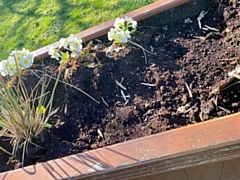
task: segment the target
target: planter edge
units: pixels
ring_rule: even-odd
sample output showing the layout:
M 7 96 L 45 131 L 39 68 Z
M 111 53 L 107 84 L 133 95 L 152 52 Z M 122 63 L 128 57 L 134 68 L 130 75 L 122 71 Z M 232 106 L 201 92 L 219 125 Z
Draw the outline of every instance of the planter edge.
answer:
M 231 115 L 184 127 L 140 138 L 94 150 L 89 151 L 42 163 L 3 173 L 0 174 L 0 178 L 5 180 L 16 179 L 20 180 L 23 179 L 45 180 L 62 179 L 106 179 L 110 180 L 119 179 L 129 179 L 178 169 L 225 160 L 232 159 L 240 156 L 240 133 L 239 129 L 240 125 L 240 113 L 236 113 Z
M 117 179 L 129 179 L 168 171 L 178 169 L 225 160 L 231 159 L 236 157 L 240 157 L 240 133 L 239 129 L 240 125 L 240 112 L 232 115 L 218 118 L 197 124 L 145 137 L 90 151 L 73 155 L 20 169 L 3 173 L 0 173 L 0 178 L 5 180 L 12 179 L 31 179 L 38 180 L 42 179 L 46 180 L 59 179 L 106 179 L 110 180 Z M 138 21 L 190 1 L 188 0 L 159 0 L 159 1 L 122 16 L 129 16 Z M 85 41 L 87 41 L 105 34 L 112 26 L 114 20 L 112 20 L 76 34 Z M 33 52 L 36 59 L 47 57 L 48 48 L 51 46 L 57 47 L 58 41 L 48 46 L 42 48 Z

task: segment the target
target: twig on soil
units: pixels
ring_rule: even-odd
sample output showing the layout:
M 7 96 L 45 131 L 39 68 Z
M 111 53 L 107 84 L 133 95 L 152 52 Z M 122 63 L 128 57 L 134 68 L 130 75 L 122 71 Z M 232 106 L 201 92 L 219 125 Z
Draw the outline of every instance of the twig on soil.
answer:
M 208 31 L 208 28 L 203 27 L 200 29 L 207 31 Z
M 220 91 L 223 91 L 235 85 L 240 83 L 240 81 L 233 83 L 228 86 L 224 87 L 226 88 L 220 89 Z
M 228 78 L 221 81 L 221 82 L 214 86 L 214 88 L 213 88 L 211 93 L 215 94 L 215 93 L 226 90 L 227 89 L 235 85 L 240 83 L 240 81 L 238 81 L 234 83 L 230 84 L 233 80 L 235 78 L 233 77 L 229 78 Z
M 43 81 L 42 78 L 43 77 L 41 77 L 37 74 L 35 73 L 31 70 L 34 75 L 42 81 Z
M 126 87 L 124 87 L 121 83 L 116 80 L 115 81 L 119 87 L 120 87 L 124 90 L 127 90 Z
M 114 44 L 112 45 L 111 46 L 107 48 L 106 53 L 107 58 L 108 56 L 108 54 L 114 51 L 117 52 L 118 52 L 124 48 L 120 47 L 114 47 Z M 110 55 L 110 57 L 111 57 L 111 56 Z
M 193 97 L 192 93 L 187 83 L 185 81 L 185 85 L 188 91 L 190 98 L 194 98 Z
M 205 41 L 206 39 L 206 37 L 200 36 L 192 36 L 195 38 Z
M 68 106 L 67 102 L 64 107 L 64 114 L 67 114 Z
M 233 80 L 233 78 L 229 78 L 225 79 L 221 81 L 215 85 L 213 86 L 212 91 L 211 93 L 215 94 L 216 93 L 224 90 L 228 88 L 228 86 Z
M 103 46 L 103 44 L 101 40 L 99 39 L 95 39 L 95 42 L 96 40 L 99 44 L 100 42 L 100 48 L 104 47 Z
M 9 152 L 5 149 L 0 146 L 0 150 L 1 150 L 7 154 L 12 156 L 12 153 Z
M 59 107 L 54 110 L 49 114 L 48 115 L 46 118 L 46 121 L 53 115 L 56 113 L 58 112 L 56 111 L 58 111 L 60 107 Z
M 154 50 L 153 46 L 150 46 L 151 52 L 154 53 Z
M 231 61 L 230 64 L 233 65 L 240 64 L 238 62 L 240 59 L 240 57 L 234 57 L 232 58 L 228 58 L 220 59 L 220 61 Z
M 213 99 L 213 101 L 212 101 L 216 107 L 217 112 L 218 110 L 218 95 L 216 95 Z
M 184 114 L 190 111 L 196 107 L 198 103 L 196 103 L 192 106 L 191 107 L 192 101 L 191 99 L 191 101 L 183 106 L 178 107 L 177 111 L 181 113 L 185 113 Z M 186 82 L 185 81 L 185 85 L 186 87 L 190 98 L 193 99 L 193 95 L 190 89 L 190 88 Z
M 198 17 L 197 19 L 199 27 L 199 29 L 202 29 L 206 31 L 211 30 L 217 32 L 219 32 L 219 30 L 213 27 L 207 26 L 209 25 L 204 25 L 204 27 L 202 27 L 201 21 L 205 16 L 208 12 L 209 10 L 208 8 L 208 11 L 204 12 L 206 11 L 201 11 L 201 12 Z
M 224 111 L 228 114 L 232 113 L 231 112 L 231 111 L 223 107 L 219 106 L 218 107 L 218 108 Z
M 129 101 L 129 100 L 128 98 L 126 102 L 125 100 L 124 106 L 126 106 Z
M 124 99 L 126 103 L 127 99 L 123 91 L 124 90 L 120 90 L 121 93 L 123 98 L 124 98 Z
M 61 82 L 79 91 L 94 101 L 99 104 L 101 103 L 87 93 L 79 88 L 78 88 L 75 86 L 63 81 L 59 80 L 59 82 Z M 55 79 L 54 77 L 53 79 Z
M 223 4 L 222 1 L 223 0 L 219 0 L 218 8 L 218 12 L 220 12 L 220 8 L 222 7 L 226 7 L 227 6 Z
M 201 11 L 197 19 L 198 23 L 200 29 L 202 29 L 202 26 L 201 21 L 206 14 L 208 13 L 204 11 Z
M 155 87 L 157 85 L 155 84 L 143 83 L 139 83 L 146 86 Z
M 109 106 L 106 101 L 105 101 L 103 97 L 101 97 L 104 104 L 108 107 L 109 107 Z
M 215 28 L 211 27 L 207 25 L 204 25 L 204 27 L 210 30 L 217 32 L 219 32 L 219 30 Z
M 104 138 L 104 137 L 101 131 L 99 130 L 101 129 L 97 129 L 97 133 L 98 133 L 100 137 Z
M 125 95 L 126 98 L 130 98 L 130 95 Z M 121 97 L 123 96 L 119 96 L 117 93 L 116 97 Z
M 139 26 L 138 29 L 145 28 L 151 28 L 155 30 L 157 28 L 154 26 Z
M 136 46 L 142 49 L 144 56 L 145 60 L 145 64 L 147 64 L 147 59 L 146 52 L 152 55 L 156 55 L 156 53 L 153 53 L 149 51 L 140 45 L 131 41 L 128 42 L 131 43 L 131 44 Z
M 182 106 L 177 109 L 178 112 L 180 112 L 180 113 L 184 113 L 184 114 L 190 111 L 196 107 L 198 103 L 196 103 L 194 105 L 189 108 L 188 107 L 190 106 L 190 103 L 187 103 L 185 106 Z M 188 109 L 187 108 L 188 108 Z
M 129 102 L 130 96 L 131 95 L 125 95 L 124 91 L 122 90 L 120 90 L 122 96 L 125 101 L 124 106 L 127 106 L 125 105 Z
M 188 109 L 187 108 L 186 113 L 190 111 L 196 107 L 198 103 L 196 103 Z
M 240 58 L 240 57 L 234 57 L 232 58 L 227 58 L 221 59 L 219 60 L 226 61 L 230 61 L 239 60 Z
M 240 65 L 237 65 L 233 71 L 229 72 L 228 71 L 228 75 L 229 77 L 221 81 L 216 85 L 214 87 L 211 93 L 215 93 L 218 92 L 223 91 L 239 83 L 240 83 Z M 233 82 L 236 78 L 238 81 L 233 83 Z
M 58 81 L 71 87 L 79 91 L 94 101 L 99 104 L 101 102 L 98 101 L 87 93 L 79 88 L 77 88 L 77 87 L 73 85 L 68 83 L 61 80 L 58 80 Z M 45 75 L 52 79 L 57 80 L 57 78 L 55 78 L 47 74 Z M 37 75 L 35 74 L 37 73 L 35 73 L 31 70 L 33 74 Z M 44 71 L 38 70 L 36 70 L 42 72 Z

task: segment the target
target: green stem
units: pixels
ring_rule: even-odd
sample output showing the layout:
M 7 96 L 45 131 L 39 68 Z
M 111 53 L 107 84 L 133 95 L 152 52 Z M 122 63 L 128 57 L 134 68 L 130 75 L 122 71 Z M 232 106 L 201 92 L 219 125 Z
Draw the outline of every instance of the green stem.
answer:
M 49 111 L 48 112 L 50 113 L 52 109 L 53 100 L 54 96 L 57 86 L 58 83 L 60 78 L 61 72 L 61 66 L 60 64 L 59 69 L 58 76 L 57 76 L 53 89 L 49 103 L 46 108 L 47 110 L 49 106 Z

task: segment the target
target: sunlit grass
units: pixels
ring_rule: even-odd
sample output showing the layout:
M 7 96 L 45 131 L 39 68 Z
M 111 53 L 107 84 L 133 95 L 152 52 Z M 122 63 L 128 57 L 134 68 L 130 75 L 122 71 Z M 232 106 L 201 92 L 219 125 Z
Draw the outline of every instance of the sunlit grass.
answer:
M 32 51 L 59 40 L 62 37 L 66 37 L 72 33 L 74 34 L 91 27 L 111 19 L 153 2 L 157 0 L 78 0 L 44 0 L 40 1 L 36 0 L 11 0 L 13 1 L 0 0 L 0 21 L 1 25 L 0 32 L 0 59 L 6 59 L 11 51 L 15 49 L 21 49 L 24 47 Z

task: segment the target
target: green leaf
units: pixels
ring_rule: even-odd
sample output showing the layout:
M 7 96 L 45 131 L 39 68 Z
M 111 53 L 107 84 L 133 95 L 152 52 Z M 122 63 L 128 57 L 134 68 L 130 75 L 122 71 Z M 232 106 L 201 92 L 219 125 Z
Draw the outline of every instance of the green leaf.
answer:
M 66 64 L 69 59 L 69 52 L 68 51 L 66 52 L 61 52 L 62 55 L 61 58 L 60 64 Z
M 48 123 L 44 123 L 44 127 L 47 128 L 51 128 L 52 126 L 52 125 Z
M 130 31 L 130 34 L 132 34 L 136 32 L 136 30 L 134 29 Z

